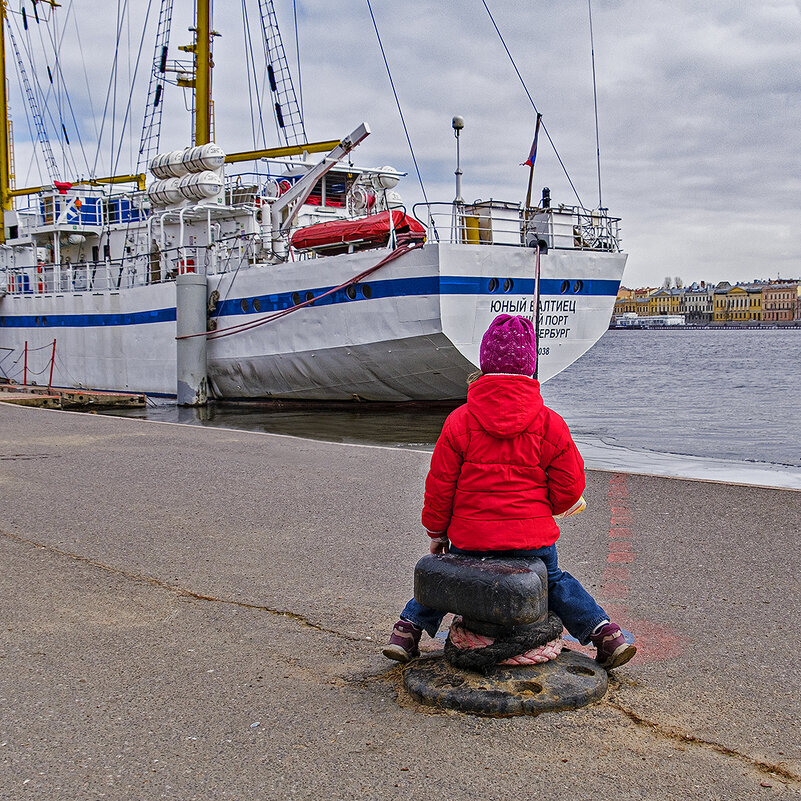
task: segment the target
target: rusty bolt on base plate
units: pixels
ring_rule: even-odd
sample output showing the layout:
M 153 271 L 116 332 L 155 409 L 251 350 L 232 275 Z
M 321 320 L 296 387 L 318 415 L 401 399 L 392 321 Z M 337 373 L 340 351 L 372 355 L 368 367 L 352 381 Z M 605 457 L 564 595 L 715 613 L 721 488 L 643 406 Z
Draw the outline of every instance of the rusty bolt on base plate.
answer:
M 554 712 L 576 709 L 601 699 L 608 690 L 607 672 L 593 660 L 582 654 L 564 650 L 558 658 L 543 664 L 520 666 L 499 666 L 488 676 L 455 668 L 439 656 L 417 660 L 405 669 L 403 676 L 406 689 L 418 701 L 426 705 L 484 716 L 506 717 Z

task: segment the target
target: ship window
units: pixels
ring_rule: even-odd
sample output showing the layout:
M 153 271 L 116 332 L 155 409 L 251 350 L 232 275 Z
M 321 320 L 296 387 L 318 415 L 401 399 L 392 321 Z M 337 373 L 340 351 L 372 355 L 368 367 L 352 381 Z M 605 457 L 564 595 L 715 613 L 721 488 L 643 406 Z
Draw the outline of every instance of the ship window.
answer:
M 566 281 L 563 281 L 560 287 L 560 293 L 563 294 L 567 293 L 570 287 L 570 285 L 569 281 L 565 280 Z
M 249 309 L 249 304 L 247 299 L 243 299 L 242 298 L 240 306 L 241 305 L 242 312 L 247 313 Z
M 370 299 L 373 293 L 371 287 L 367 284 L 361 285 L 362 293 L 365 299 Z
M 582 291 L 583 287 L 583 281 L 581 280 L 577 280 L 574 284 L 573 288 L 573 292 L 578 293 Z
M 340 173 L 329 173 L 318 181 L 315 185 L 306 201 L 307 205 L 323 205 L 329 207 L 344 207 L 346 203 L 347 183 L 347 179 L 345 175 Z
M 300 293 L 294 292 L 291 297 L 292 304 L 296 306 L 300 304 L 301 302 L 301 298 L 299 294 Z
M 261 309 L 261 303 L 259 299 L 257 298 L 256 297 L 253 301 L 253 307 L 256 312 L 259 312 Z
M 347 297 L 352 300 L 355 300 L 357 296 L 357 292 L 354 286 L 352 285 L 347 287 L 346 292 Z
M 325 206 L 344 207 L 346 201 L 347 183 L 345 175 L 334 173 L 329 173 L 325 178 L 326 200 Z
M 490 292 L 495 292 L 497 289 L 499 284 L 498 279 L 493 277 L 489 280 L 488 288 Z
M 515 284 L 511 278 L 506 278 L 503 285 L 503 291 L 506 292 L 510 292 Z
M 308 301 L 306 302 L 311 301 L 311 305 L 313 305 L 314 294 L 310 291 L 306 293 L 305 300 Z

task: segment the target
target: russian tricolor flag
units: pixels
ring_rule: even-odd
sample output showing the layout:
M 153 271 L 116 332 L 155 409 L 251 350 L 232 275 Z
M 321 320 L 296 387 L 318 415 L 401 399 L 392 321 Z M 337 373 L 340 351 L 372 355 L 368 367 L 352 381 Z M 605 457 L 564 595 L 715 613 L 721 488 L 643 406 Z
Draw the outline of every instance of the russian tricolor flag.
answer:
M 533 143 L 528 157 L 524 164 L 533 168 L 537 152 L 538 136 L 540 128 L 541 114 L 537 113 L 535 132 Z

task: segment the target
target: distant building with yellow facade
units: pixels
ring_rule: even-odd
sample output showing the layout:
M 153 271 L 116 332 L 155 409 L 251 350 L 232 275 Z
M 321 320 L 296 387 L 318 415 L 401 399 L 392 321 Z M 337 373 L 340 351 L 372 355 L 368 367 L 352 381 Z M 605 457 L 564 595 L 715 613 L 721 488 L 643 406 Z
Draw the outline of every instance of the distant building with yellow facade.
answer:
M 664 288 L 655 292 L 649 296 L 649 315 L 653 315 L 682 314 L 682 298 L 684 293 L 683 289 L 668 289 Z
M 762 322 L 762 300 L 763 284 L 740 284 L 733 286 L 725 282 L 718 285 L 714 291 L 713 322 L 718 323 L 737 323 Z

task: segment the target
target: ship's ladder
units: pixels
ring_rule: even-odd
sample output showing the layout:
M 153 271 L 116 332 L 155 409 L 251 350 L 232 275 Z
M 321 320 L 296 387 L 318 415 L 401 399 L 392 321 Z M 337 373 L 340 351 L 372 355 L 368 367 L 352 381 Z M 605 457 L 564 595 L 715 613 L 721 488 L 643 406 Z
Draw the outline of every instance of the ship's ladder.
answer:
M 144 171 L 152 158 L 158 154 L 162 118 L 163 96 L 167 82 L 166 78 L 168 61 L 167 62 L 173 7 L 173 0 L 162 0 L 159 14 L 153 63 L 149 84 L 147 101 L 140 138 L 137 165 L 137 172 Z
M 52 181 L 60 181 L 60 174 L 52 150 L 36 96 L 31 87 L 25 67 L 11 25 L 7 25 L 7 30 L 10 36 L 27 101 L 33 117 L 38 141 L 42 148 L 49 176 Z
M 307 139 L 301 111 L 295 92 L 272 0 L 259 0 L 259 4 L 267 65 L 267 75 L 273 99 L 276 122 L 285 145 L 295 145 L 307 143 Z

